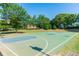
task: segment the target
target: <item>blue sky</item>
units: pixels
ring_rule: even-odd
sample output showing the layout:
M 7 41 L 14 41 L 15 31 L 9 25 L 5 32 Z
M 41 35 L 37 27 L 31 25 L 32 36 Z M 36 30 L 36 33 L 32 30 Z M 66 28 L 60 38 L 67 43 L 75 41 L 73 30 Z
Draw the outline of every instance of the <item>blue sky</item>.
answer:
M 31 16 L 36 15 L 38 15 L 42 14 L 46 16 L 51 19 L 55 17 L 57 14 L 62 13 L 78 13 L 79 11 L 79 4 L 77 3 L 24 3 L 20 4 L 23 6 L 23 9 L 24 7 Z

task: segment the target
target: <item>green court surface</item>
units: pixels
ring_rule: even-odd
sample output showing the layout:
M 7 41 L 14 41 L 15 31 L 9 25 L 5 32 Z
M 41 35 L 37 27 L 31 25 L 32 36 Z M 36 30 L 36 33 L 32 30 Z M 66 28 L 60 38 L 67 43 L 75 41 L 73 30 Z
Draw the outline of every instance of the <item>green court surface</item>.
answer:
M 36 33 L 33 33 L 16 36 L 15 38 L 7 38 L 9 40 L 13 39 L 11 40 L 13 40 L 13 42 L 11 41 L 7 41 L 7 43 L 5 38 L 5 43 L 4 41 L 2 41 L 4 38 L 1 39 L 1 44 L 3 49 L 4 50 L 2 50 L 5 56 L 39 56 L 48 55 L 52 55 L 52 53 L 53 53 L 60 48 L 65 44 L 71 40 L 76 34 L 77 33 L 69 32 L 40 32 Z M 25 38 L 29 36 L 33 36 L 36 38 L 31 38 L 30 40 L 27 38 Z M 17 41 L 20 39 L 22 41 Z M 29 40 L 24 40 L 24 39 L 28 39 Z

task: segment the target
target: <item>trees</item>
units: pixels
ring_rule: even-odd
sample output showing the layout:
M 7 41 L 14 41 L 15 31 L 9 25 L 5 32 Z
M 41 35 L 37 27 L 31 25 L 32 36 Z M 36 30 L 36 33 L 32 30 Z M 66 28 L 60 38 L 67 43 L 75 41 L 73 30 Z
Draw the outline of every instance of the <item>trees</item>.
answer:
M 21 8 L 23 7 L 17 4 L 9 3 L 4 3 L 0 4 L 2 6 L 3 10 L 2 15 L 3 13 L 3 17 L 6 21 L 7 19 L 10 20 L 10 25 L 11 25 L 13 29 L 14 27 L 17 32 L 17 29 L 22 28 L 23 25 L 21 21 L 25 21 L 28 20 L 28 14 L 24 8 Z
M 65 14 L 59 14 L 55 16 L 55 18 L 50 21 L 48 17 L 47 19 L 47 17 L 43 15 L 39 15 L 38 17 L 34 16 L 32 17 L 29 15 L 28 14 L 26 10 L 21 6 L 17 4 L 11 3 L 1 3 L 0 5 L 2 8 L 1 10 L 0 8 L 0 12 L 2 16 L 1 15 L 2 19 L 4 19 L 6 23 L 8 23 L 7 20 L 11 21 L 9 23 L 9 25 L 17 31 L 17 29 L 21 29 L 19 28 L 24 29 L 28 28 L 27 27 L 27 25 L 29 25 L 33 27 L 35 26 L 42 29 L 50 29 L 51 27 L 54 28 L 66 28 L 74 26 L 72 25 L 76 20 L 77 19 L 79 18 L 79 13 L 78 16 L 75 14 L 69 14 L 63 13 Z
M 72 22 L 73 24 L 76 20 L 76 16 L 78 15 L 72 14 L 60 14 L 56 15 L 56 16 L 51 22 L 53 29 L 54 27 L 59 28 L 67 28 L 72 26 Z
M 72 24 L 74 28 L 79 28 L 79 14 L 77 14 L 76 21 Z
M 38 28 L 37 27 L 38 21 L 36 16 L 35 14 L 32 18 L 31 16 L 30 24 L 33 28 L 34 29 Z
M 39 28 L 43 29 L 47 29 L 45 30 L 50 29 L 51 25 L 50 27 L 50 22 L 49 18 L 46 17 L 42 15 L 39 15 L 37 19 L 38 20 L 38 24 L 37 24 Z
M 3 30 L 8 30 L 9 26 L 5 20 L 0 20 L 0 29 Z
M 28 15 L 27 11 L 23 8 L 21 8 L 23 7 L 17 4 L 9 3 L 3 3 L 1 4 L 0 5 L 1 5 L 3 9 L 2 10 L 2 15 L 3 17 L 2 18 L 6 20 L 4 21 L 9 20 L 10 20 L 10 24 L 12 27 L 13 29 L 14 27 L 17 32 L 17 29 L 21 28 L 25 29 L 27 25 L 30 25 L 38 27 L 44 29 L 49 29 L 50 27 L 50 22 L 48 18 L 42 15 L 39 15 L 39 17 L 37 19 L 36 16 L 30 17 L 32 16 Z
M 28 24 L 33 26 L 37 26 L 36 25 L 37 20 L 35 15 L 32 17 L 30 17 L 29 22 Z

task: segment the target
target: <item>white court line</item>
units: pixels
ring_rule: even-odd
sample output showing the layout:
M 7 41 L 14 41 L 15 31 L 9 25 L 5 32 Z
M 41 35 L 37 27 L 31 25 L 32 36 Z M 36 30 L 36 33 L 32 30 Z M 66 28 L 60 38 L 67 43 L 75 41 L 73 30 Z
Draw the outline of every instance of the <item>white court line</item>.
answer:
M 79 33 L 77 33 L 75 34 L 68 39 L 62 43 L 53 48 L 48 52 L 46 53 L 48 54 L 56 49 L 70 40 L 75 36 Z
M 36 56 L 40 55 L 41 52 L 45 52 L 43 51 L 46 50 L 48 46 L 48 41 L 45 39 L 44 39 L 46 43 L 46 45 L 44 49 L 42 51 L 35 55 Z
M 19 56 L 13 51 L 4 44 L 1 42 L 0 43 L 0 44 L 4 46 L 6 48 L 12 53 L 16 56 Z

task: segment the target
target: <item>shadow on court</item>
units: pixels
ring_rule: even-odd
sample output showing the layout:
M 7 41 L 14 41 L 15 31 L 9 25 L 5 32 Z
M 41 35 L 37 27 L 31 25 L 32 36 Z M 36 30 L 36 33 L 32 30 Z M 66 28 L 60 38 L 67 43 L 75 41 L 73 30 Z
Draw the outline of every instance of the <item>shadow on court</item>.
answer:
M 0 51 L 0 56 L 4 56 L 3 55 Z
M 47 56 L 51 56 L 50 55 L 45 53 L 46 52 L 42 52 L 43 49 L 39 47 L 34 46 L 30 46 L 32 49 L 42 53 Z
M 75 29 L 64 29 L 70 32 L 79 32 L 79 28 Z

